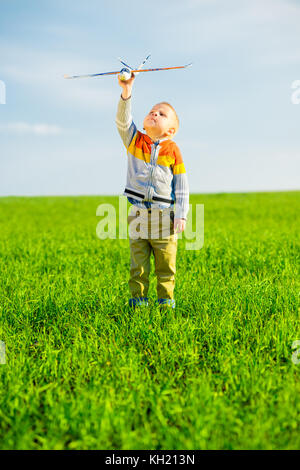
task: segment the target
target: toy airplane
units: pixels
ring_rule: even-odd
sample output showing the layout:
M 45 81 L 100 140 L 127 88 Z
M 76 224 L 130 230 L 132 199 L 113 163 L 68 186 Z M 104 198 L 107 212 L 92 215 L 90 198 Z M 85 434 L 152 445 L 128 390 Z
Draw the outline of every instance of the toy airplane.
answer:
M 92 74 L 82 75 L 68 76 L 70 75 L 64 75 L 64 78 L 68 79 L 83 78 L 97 77 L 105 75 L 110 75 L 119 74 L 121 80 L 125 81 L 129 80 L 133 72 L 137 76 L 140 72 L 150 72 L 163 70 L 167 70 L 184 68 L 188 67 L 192 65 L 192 63 L 182 66 L 172 67 L 147 69 L 141 70 L 147 60 L 149 59 L 150 55 L 148 55 L 140 65 L 137 69 L 134 69 L 124 62 L 119 58 L 117 59 L 127 68 L 123 68 L 119 71 Z

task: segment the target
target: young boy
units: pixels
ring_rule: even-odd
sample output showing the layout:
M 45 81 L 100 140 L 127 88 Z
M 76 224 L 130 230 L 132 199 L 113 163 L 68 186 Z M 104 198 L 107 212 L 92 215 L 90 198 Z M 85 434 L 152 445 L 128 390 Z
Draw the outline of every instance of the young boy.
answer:
M 171 105 L 165 102 L 160 103 L 154 106 L 144 120 L 143 124 L 145 133 L 138 131 L 132 119 L 131 112 L 131 95 L 133 84 L 135 78 L 133 73 L 129 80 L 123 81 L 118 77 L 122 92 L 118 107 L 116 122 L 119 133 L 127 150 L 128 159 L 127 182 L 124 194 L 132 205 L 128 220 L 129 225 L 138 217 L 146 223 L 140 225 L 140 233 L 139 237 L 129 235 L 131 258 L 131 264 L 129 286 L 131 293 L 129 305 L 133 307 L 140 305 L 148 305 L 148 295 L 151 254 L 153 250 L 155 261 L 155 270 L 157 278 L 157 288 L 158 304 L 175 308 L 174 291 L 176 266 L 177 234 L 185 229 L 186 219 L 189 207 L 189 188 L 185 168 L 179 148 L 172 140 L 178 129 L 179 125 L 177 114 Z M 166 225 L 162 226 L 161 220 L 166 220 L 170 223 L 166 230 Z M 160 220 L 159 225 L 155 224 L 154 220 Z M 148 230 L 141 229 L 143 225 Z M 174 215 L 174 201 L 176 205 Z

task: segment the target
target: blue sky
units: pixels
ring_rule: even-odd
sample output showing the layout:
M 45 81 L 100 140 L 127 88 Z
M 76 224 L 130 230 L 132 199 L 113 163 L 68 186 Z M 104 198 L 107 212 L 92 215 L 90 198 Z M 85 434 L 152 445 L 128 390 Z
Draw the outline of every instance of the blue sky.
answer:
M 114 121 L 120 92 L 116 77 L 103 77 L 99 79 L 63 80 L 63 74 L 81 74 L 117 70 L 121 67 L 116 58 L 120 56 L 131 65 L 137 66 L 147 54 L 152 54 L 148 63 L 150 67 L 173 66 L 193 62 L 193 66 L 185 70 L 145 73 L 137 77 L 133 94 L 133 117 L 138 127 L 142 128 L 143 117 L 156 102 L 168 101 L 176 108 L 180 121 L 180 129 L 175 140 L 181 149 L 188 175 L 191 193 L 264 191 L 298 189 L 300 169 L 300 106 L 291 102 L 293 81 L 300 80 L 300 0 L 176 0 L 143 2 L 139 1 L 51 0 L 1 0 L 0 5 L 0 79 L 6 86 L 6 104 L 0 104 L 0 195 L 122 194 L 126 179 L 126 153 L 117 132 Z

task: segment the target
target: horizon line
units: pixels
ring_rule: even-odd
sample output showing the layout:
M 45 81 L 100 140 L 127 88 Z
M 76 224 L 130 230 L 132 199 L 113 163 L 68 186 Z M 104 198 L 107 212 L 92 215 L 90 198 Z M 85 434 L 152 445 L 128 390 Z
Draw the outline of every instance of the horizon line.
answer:
M 36 197 L 96 197 L 117 197 L 122 196 L 127 197 L 122 194 L 118 194 L 114 193 L 115 194 L 39 194 L 25 195 L 22 194 L 18 195 L 14 194 L 0 195 L 0 198 L 5 198 L 10 197 L 14 198 L 20 197 L 24 198 L 31 197 L 31 198 Z M 197 195 L 209 195 L 232 194 L 241 194 L 264 193 L 271 193 L 294 192 L 300 192 L 300 188 L 296 189 L 283 189 L 261 190 L 244 190 L 230 191 L 208 192 L 201 192 L 197 193 L 193 192 L 190 192 L 190 196 Z

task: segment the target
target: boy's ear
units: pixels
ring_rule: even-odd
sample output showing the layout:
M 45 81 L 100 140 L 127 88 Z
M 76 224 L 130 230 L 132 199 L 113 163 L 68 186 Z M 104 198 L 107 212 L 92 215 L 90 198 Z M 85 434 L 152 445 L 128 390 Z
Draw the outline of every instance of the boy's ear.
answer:
M 174 137 L 175 132 L 175 128 L 171 127 L 168 131 L 168 133 L 167 131 L 168 135 L 172 137 L 173 135 Z

